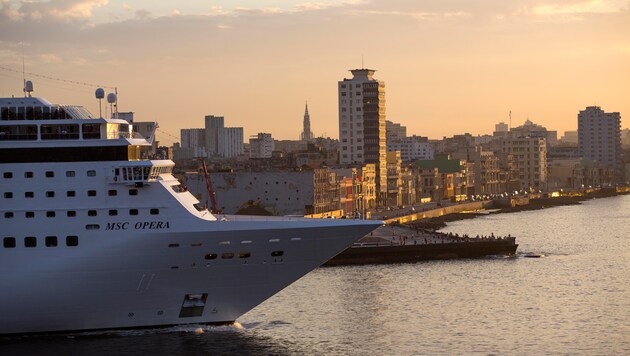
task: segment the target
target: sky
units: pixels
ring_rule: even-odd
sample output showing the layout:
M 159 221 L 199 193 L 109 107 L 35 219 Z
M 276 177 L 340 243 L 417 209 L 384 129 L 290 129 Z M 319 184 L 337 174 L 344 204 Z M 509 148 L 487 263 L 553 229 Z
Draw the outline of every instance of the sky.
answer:
M 596 105 L 608 112 L 621 112 L 623 129 L 629 127 L 630 107 L 630 0 L 330 0 L 307 2 L 299 0 L 162 1 L 78 0 L 0 0 L 0 96 L 22 95 L 22 63 L 34 85 L 34 94 L 54 103 L 85 106 L 95 114 L 100 110 L 93 91 L 99 86 L 117 87 L 120 111 L 134 111 L 136 121 L 159 121 L 158 139 L 166 145 L 178 140 L 180 128 L 203 127 L 203 115 L 223 115 L 227 126 L 244 127 L 246 138 L 259 132 L 270 132 L 275 139 L 299 139 L 305 104 L 308 100 L 312 131 L 317 136 L 338 137 L 337 81 L 351 77 L 350 69 L 364 67 L 376 70 L 375 78 L 386 82 L 386 119 L 405 125 L 409 133 L 436 139 L 468 132 L 474 135 L 492 133 L 497 122 L 508 122 L 511 111 L 513 127 L 529 119 L 561 134 L 577 128 L 577 114 L 587 106 Z

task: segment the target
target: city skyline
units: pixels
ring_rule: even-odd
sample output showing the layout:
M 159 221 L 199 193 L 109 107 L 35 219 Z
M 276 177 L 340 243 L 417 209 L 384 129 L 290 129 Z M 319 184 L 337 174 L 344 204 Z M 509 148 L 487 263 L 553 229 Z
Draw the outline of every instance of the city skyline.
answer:
M 387 119 L 407 126 L 409 133 L 434 138 L 467 132 L 474 135 L 492 133 L 495 123 L 507 121 L 511 110 L 513 127 L 529 119 L 559 133 L 577 129 L 577 113 L 592 104 L 622 114 L 622 129 L 628 127 L 623 118 L 630 110 L 630 103 L 623 98 L 630 90 L 630 83 L 621 79 L 630 77 L 630 1 L 516 1 L 505 4 L 496 0 L 474 5 L 456 1 L 446 3 L 395 1 L 330 1 L 322 4 L 297 1 L 190 2 L 172 7 L 162 3 L 142 1 L 127 5 L 120 1 L 101 0 L 32 2 L 5 1 L 0 2 L 0 66 L 17 72 L 0 69 L 0 96 L 22 95 L 22 52 L 26 71 L 63 79 L 118 87 L 120 111 L 134 111 L 138 121 L 158 121 L 162 132 L 177 136 L 181 128 L 194 127 L 208 114 L 225 116 L 236 126 L 244 126 L 246 137 L 259 132 L 272 132 L 274 138 L 297 140 L 302 129 L 305 99 L 309 101 L 313 135 L 338 138 L 336 81 L 351 74 L 347 70 L 364 67 L 377 69 L 376 76 L 387 84 Z M 64 104 L 85 106 L 94 113 L 99 113 L 93 86 L 79 86 L 28 76 L 35 84 L 34 94 Z M 168 144 L 178 140 L 158 132 L 159 141 Z

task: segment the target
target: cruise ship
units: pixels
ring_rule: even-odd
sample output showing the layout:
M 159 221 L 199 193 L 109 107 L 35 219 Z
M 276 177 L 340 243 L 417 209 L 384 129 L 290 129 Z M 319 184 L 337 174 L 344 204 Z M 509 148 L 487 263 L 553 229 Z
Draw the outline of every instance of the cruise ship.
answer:
M 94 116 L 83 107 L 51 104 L 43 98 L 33 97 L 29 94 L 18 98 L 0 98 L 0 314 L 0 335 L 172 326 L 182 324 L 228 324 L 331 258 L 380 225 L 380 221 L 218 215 L 208 211 L 172 174 L 174 163 L 170 160 L 151 158 L 151 142 L 133 131 L 132 125 L 114 113 L 107 118 Z

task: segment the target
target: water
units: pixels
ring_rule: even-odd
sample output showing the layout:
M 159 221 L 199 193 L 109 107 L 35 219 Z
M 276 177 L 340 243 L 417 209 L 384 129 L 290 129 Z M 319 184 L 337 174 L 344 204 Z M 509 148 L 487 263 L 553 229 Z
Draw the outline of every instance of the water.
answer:
M 239 319 L 242 327 L 203 327 L 204 333 L 195 333 L 195 326 L 160 330 L 49 337 L 6 338 L 0 342 L 0 354 L 192 354 L 313 355 L 510 354 L 630 354 L 630 195 L 589 201 L 580 205 L 509 214 L 502 214 L 451 223 L 445 231 L 475 234 L 516 235 L 521 257 L 429 262 L 404 265 L 346 267 L 318 269 Z M 545 254 L 544 258 L 524 258 L 523 253 Z

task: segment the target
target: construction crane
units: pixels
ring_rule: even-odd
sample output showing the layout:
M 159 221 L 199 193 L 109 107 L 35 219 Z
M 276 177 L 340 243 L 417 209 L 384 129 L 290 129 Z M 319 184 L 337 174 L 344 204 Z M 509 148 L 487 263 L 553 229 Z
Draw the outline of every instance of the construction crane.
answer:
M 215 195 L 213 190 L 211 181 L 208 173 L 206 164 L 203 158 L 199 158 L 203 171 L 205 178 L 207 192 L 210 199 L 211 207 L 211 213 L 219 213 L 217 207 Z

